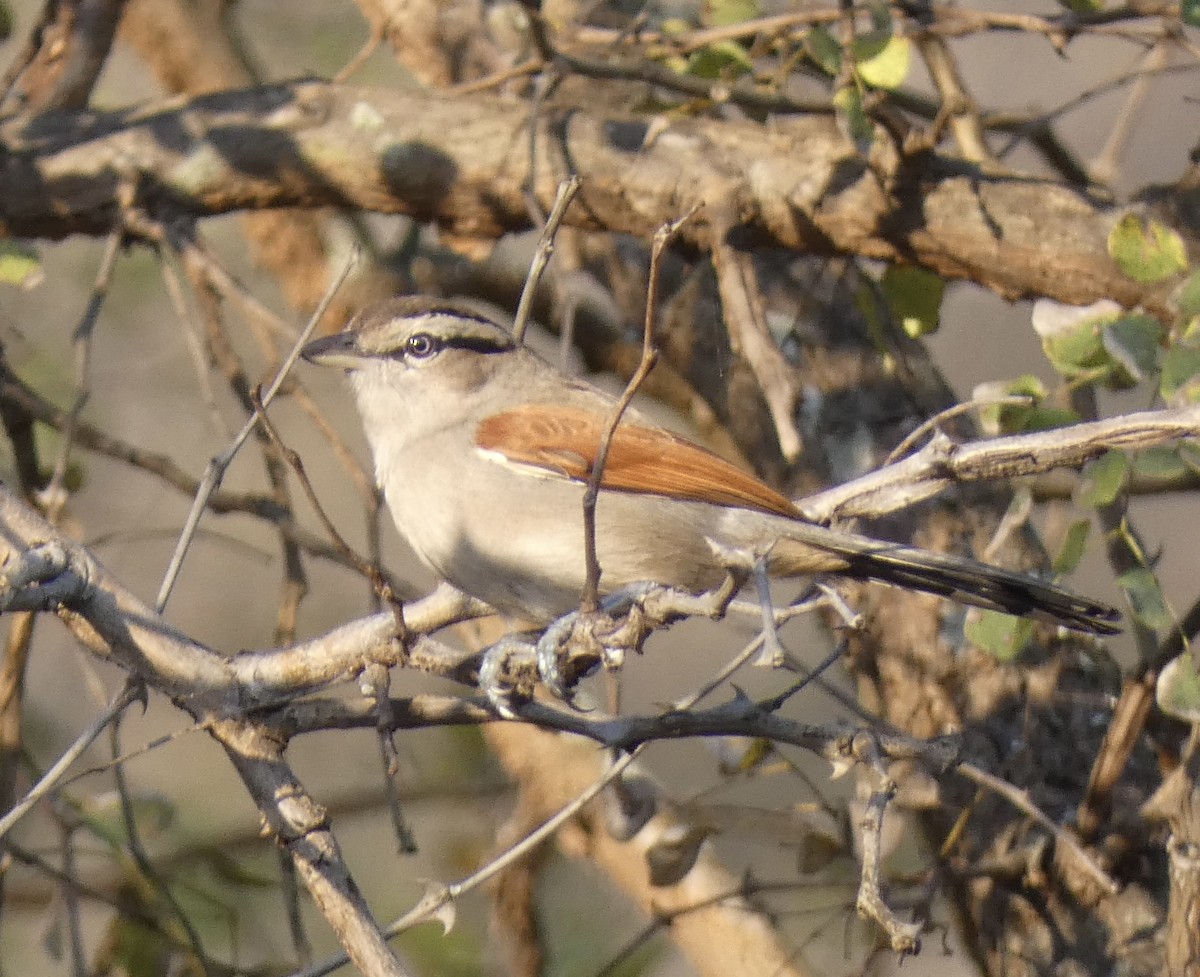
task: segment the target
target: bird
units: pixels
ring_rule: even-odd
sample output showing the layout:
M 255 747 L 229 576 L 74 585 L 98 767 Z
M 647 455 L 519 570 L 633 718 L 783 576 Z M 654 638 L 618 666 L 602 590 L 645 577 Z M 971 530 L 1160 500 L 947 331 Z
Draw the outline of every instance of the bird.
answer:
M 616 399 L 546 361 L 497 322 L 463 301 L 405 295 L 369 305 L 353 316 L 343 331 L 311 342 L 301 351 L 306 361 L 346 371 L 374 461 L 375 476 L 400 535 L 437 577 L 502 613 L 545 624 L 578 609 L 586 580 L 583 499 Z M 1119 611 L 1045 580 L 964 558 L 845 532 L 806 520 L 793 501 L 742 469 L 629 409 L 610 440 L 596 507 L 595 540 L 602 594 L 647 582 L 703 594 L 727 580 L 730 553 L 756 554 L 771 576 L 831 575 L 895 585 L 1010 614 L 1033 617 L 1096 635 L 1118 634 Z

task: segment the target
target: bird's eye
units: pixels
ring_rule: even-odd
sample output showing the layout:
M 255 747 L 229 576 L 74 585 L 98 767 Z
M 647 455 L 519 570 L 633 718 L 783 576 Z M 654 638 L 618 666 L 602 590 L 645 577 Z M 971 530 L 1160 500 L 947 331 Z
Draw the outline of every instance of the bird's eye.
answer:
M 439 350 L 440 345 L 437 339 L 430 334 L 421 332 L 410 335 L 405 344 L 405 355 L 417 359 L 422 359 L 431 356 Z

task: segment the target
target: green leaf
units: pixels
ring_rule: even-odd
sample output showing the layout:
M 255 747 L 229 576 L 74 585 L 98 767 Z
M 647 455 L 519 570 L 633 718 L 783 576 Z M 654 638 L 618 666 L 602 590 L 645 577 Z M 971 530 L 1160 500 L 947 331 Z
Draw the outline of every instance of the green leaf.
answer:
M 1098 12 L 1104 9 L 1104 0 L 1059 0 L 1060 4 L 1070 11 L 1077 13 L 1091 13 Z
M 1036 406 L 1030 408 L 1022 430 L 1028 432 L 1050 430 L 1078 423 L 1080 419 L 1079 415 L 1072 409 L 1049 406 Z
M 1109 451 L 1084 467 L 1078 497 L 1080 504 L 1095 507 L 1111 504 L 1119 495 L 1126 483 L 1129 472 L 1129 462 L 1127 457 L 1122 451 Z
M 250 888 L 266 889 L 274 887 L 278 881 L 277 873 L 254 870 L 247 861 L 235 857 L 229 850 L 214 846 L 203 846 L 192 850 L 192 856 L 207 866 L 218 880 L 231 885 Z
M 700 13 L 700 19 L 703 26 L 718 27 L 740 24 L 755 18 L 761 14 L 761 8 L 757 0 L 704 0 Z
M 1187 269 L 1187 258 L 1185 246 L 1179 234 L 1154 219 L 1144 225 L 1139 215 L 1129 213 L 1116 223 L 1108 238 L 1108 251 L 1124 274 L 1138 282 L 1151 283 L 1160 281 Z
M 831 76 L 835 76 L 840 72 L 842 63 L 842 46 L 824 27 L 816 26 L 809 31 L 805 39 L 805 51 L 817 67 Z
M 1200 314 L 1200 270 L 1191 273 L 1184 281 L 1175 294 L 1175 301 L 1182 317 L 1188 319 L 1193 318 Z M 1199 5 L 1200 0 L 1196 0 Z
M 869 13 L 873 29 L 886 34 L 894 34 L 893 21 L 890 8 L 886 0 L 873 0 L 868 5 Z
M 693 51 L 689 56 L 686 63 L 686 74 L 712 80 L 737 78 L 751 71 L 753 64 L 746 49 L 735 41 L 727 40 L 715 42 Z
M 1074 572 L 1083 556 L 1091 528 L 1091 522 L 1085 518 L 1072 523 L 1066 533 L 1061 547 L 1053 562 L 1053 571 L 1056 576 L 1064 576 Z
M 848 85 L 837 91 L 833 97 L 836 119 L 844 134 L 855 143 L 857 149 L 863 155 L 869 153 L 875 134 L 873 124 L 864 109 L 861 93 L 855 85 Z
M 1040 328 L 1036 318 L 1034 324 L 1042 338 L 1043 349 L 1057 372 L 1068 379 L 1084 375 L 1105 374 L 1111 362 L 1103 341 L 1103 327 L 1117 319 L 1119 315 L 1106 309 L 1096 314 L 1090 314 L 1091 309 L 1074 310 L 1079 313 L 1072 322 L 1067 314 L 1051 327 Z
M 1162 371 L 1160 379 L 1160 394 L 1169 406 L 1181 406 L 1200 402 L 1200 347 L 1184 344 L 1177 344 L 1168 349 L 1163 359 Z
M 1195 27 L 1200 26 L 1200 0 L 1182 0 L 1181 5 L 1181 18 L 1184 24 Z
M 1114 386 L 1132 386 L 1156 371 L 1159 346 L 1165 330 L 1162 324 L 1150 315 L 1124 315 L 1103 328 L 1100 334 L 1103 348 L 1119 369 L 1109 376 Z
M 974 389 L 973 398 L 980 400 L 1003 396 L 1023 396 L 1031 399 L 1027 404 L 995 404 L 983 407 L 980 412 L 981 424 L 989 434 L 1014 433 L 1051 429 L 1078 422 L 1079 416 L 1072 410 L 1041 403 L 1048 395 L 1045 385 L 1037 376 L 1027 374 L 1006 383 L 981 384 Z
M 1160 585 L 1153 571 L 1141 565 L 1123 573 L 1118 578 L 1118 582 L 1126 594 L 1131 606 L 1133 614 L 1143 625 L 1157 632 L 1166 630 L 1176 626 L 1175 619 L 1168 606 Z
M 1190 650 L 1170 661 L 1160 674 L 1156 687 L 1156 700 L 1160 709 L 1168 715 L 1188 723 L 1200 723 L 1200 675 L 1193 655 Z
M 44 272 L 38 252 L 33 247 L 11 240 L 1 240 L 0 245 L 0 282 L 16 286 L 28 290 L 38 286 L 44 279 Z
M 1177 447 L 1177 452 L 1183 462 L 1194 472 L 1200 474 L 1200 446 L 1192 441 L 1183 441 Z
M 1173 480 L 1185 477 L 1190 471 L 1190 466 L 1182 457 L 1175 446 L 1155 446 L 1140 451 L 1132 458 L 1132 472 L 1154 480 Z
M 881 284 L 895 318 L 910 337 L 917 338 L 936 332 L 939 325 L 939 313 L 945 289 L 945 282 L 941 277 L 924 269 L 912 266 L 889 265 L 883 275 Z
M 969 614 L 965 629 L 966 638 L 974 645 L 1002 662 L 1012 662 L 1028 644 L 1033 632 L 1034 623 L 1030 620 L 990 610 L 983 610 Z
M 908 38 L 889 33 L 873 32 L 855 39 L 853 46 L 856 73 L 864 83 L 873 87 L 891 90 L 898 88 L 907 78 L 911 62 L 912 44 Z
M 113 790 L 86 797 L 77 810 L 82 821 L 97 836 L 116 846 L 128 845 L 127 827 L 119 795 Z M 149 792 L 135 793 L 131 800 L 134 818 L 144 838 L 153 839 L 161 837 L 175 821 L 177 812 L 174 803 L 168 798 Z

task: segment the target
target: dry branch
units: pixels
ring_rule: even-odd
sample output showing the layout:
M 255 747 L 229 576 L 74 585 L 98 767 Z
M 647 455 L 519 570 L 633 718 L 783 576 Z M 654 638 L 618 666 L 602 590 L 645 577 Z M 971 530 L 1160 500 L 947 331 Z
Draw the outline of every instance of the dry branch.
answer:
M 674 119 L 652 138 L 645 119 L 547 111 L 538 122 L 533 145 L 540 161 L 533 193 L 548 209 L 560 180 L 576 171 L 584 183 L 569 224 L 648 236 L 691 205 L 721 202 L 739 216 L 746 245 L 914 262 L 948 277 L 972 279 L 1010 297 L 1041 295 L 1080 305 L 1104 297 L 1162 312 L 1166 306 L 1165 286 L 1141 286 L 1122 275 L 1106 253 L 1106 239 L 1118 210 L 1051 181 L 983 173 L 968 164 L 932 154 L 875 161 L 869 167 L 828 117 L 790 117 L 766 126 L 729 120 Z M 350 206 L 434 221 L 458 236 L 490 238 L 528 226 L 529 117 L 526 105 L 487 95 L 453 96 L 373 90 L 304 81 L 153 104 L 137 109 L 92 117 L 48 116 L 7 147 L 0 183 L 0 233 L 57 239 L 73 233 L 107 234 L 120 210 L 119 188 L 134 179 L 141 206 L 179 208 L 195 216 L 283 207 Z M 683 236 L 702 248 L 711 247 L 713 227 L 700 219 Z

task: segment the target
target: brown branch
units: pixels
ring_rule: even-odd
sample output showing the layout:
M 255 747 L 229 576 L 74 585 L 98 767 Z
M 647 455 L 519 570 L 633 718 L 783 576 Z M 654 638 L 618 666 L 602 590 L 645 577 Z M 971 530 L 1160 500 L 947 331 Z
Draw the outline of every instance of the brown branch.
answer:
M 901 180 L 886 190 L 829 118 L 782 119 L 769 130 L 748 122 L 676 119 L 647 146 L 647 125 L 574 111 L 568 116 L 545 112 L 535 131 L 540 166 L 533 192 L 547 208 L 563 175 L 577 171 L 585 186 L 566 223 L 649 236 L 683 207 L 733 193 L 748 245 L 916 262 L 950 278 L 970 278 L 1009 297 L 1043 295 L 1080 305 L 1103 296 L 1165 313 L 1167 285 L 1143 286 L 1121 275 L 1105 249 L 1115 209 L 1051 181 L 985 175 L 929 153 L 920 157 L 919 180 Z M 0 187 L 0 231 L 34 238 L 109 231 L 120 181 L 136 159 L 144 202 L 166 197 L 195 216 L 286 206 L 352 206 L 433 221 L 458 234 L 489 237 L 529 226 L 523 184 L 528 168 L 526 107 L 484 95 L 453 97 L 360 89 L 308 81 L 236 91 L 99 118 L 47 120 L 43 136 L 13 146 Z M 683 235 L 703 248 L 711 244 L 711 229 L 700 223 Z

